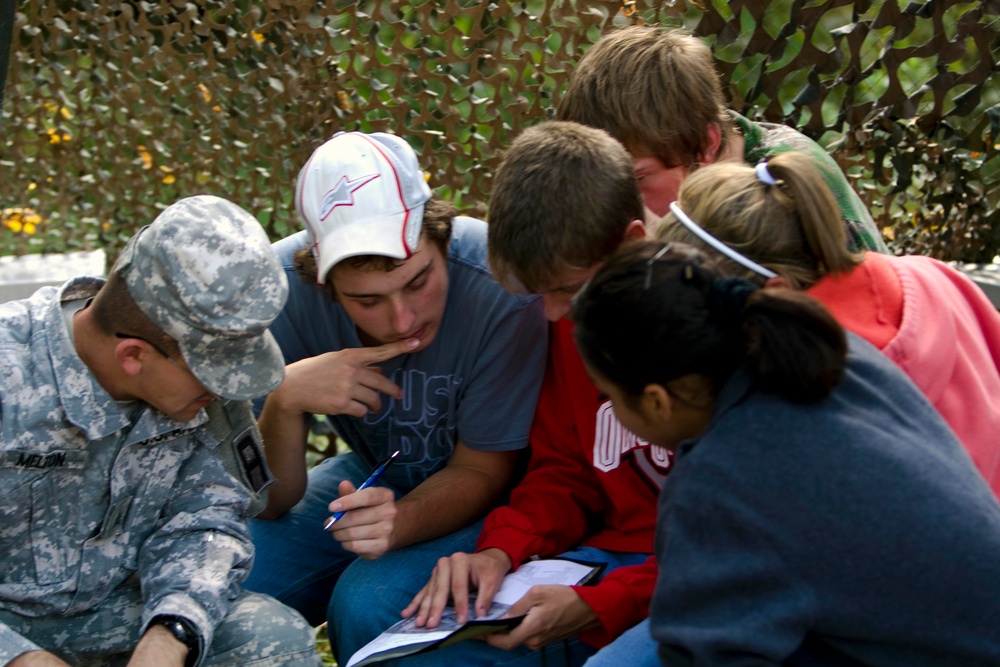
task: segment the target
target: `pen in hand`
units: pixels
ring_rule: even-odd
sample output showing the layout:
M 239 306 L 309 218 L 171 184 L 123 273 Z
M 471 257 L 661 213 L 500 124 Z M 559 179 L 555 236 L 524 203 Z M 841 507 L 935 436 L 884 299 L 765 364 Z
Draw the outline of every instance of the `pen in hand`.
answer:
M 389 466 L 401 452 L 397 450 L 387 458 L 377 465 L 369 476 L 356 490 L 356 492 L 363 490 L 375 484 Z M 324 523 L 323 530 L 328 530 L 338 521 L 344 516 L 347 510 L 343 510 L 335 513 Z

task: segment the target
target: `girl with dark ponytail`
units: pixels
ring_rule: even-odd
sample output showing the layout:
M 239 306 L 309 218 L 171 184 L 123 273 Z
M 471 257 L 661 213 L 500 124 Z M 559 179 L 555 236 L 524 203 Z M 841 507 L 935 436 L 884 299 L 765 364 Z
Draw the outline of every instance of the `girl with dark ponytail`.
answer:
M 975 284 L 953 268 L 928 257 L 849 252 L 837 201 L 810 156 L 790 151 L 755 166 L 725 162 L 704 167 L 685 180 L 658 234 L 662 240 L 690 243 L 720 259 L 725 270 L 759 283 L 779 284 L 805 291 L 825 305 L 841 325 L 877 346 L 914 381 L 954 431 L 997 496 L 1000 491 L 1000 313 Z
M 659 576 L 648 622 L 664 665 L 853 665 L 930 667 L 1000 665 L 1000 506 L 944 421 L 910 381 L 883 354 L 853 334 L 846 334 L 824 307 L 804 293 L 727 276 L 700 252 L 686 245 L 648 242 L 628 245 L 607 261 L 575 300 L 573 314 L 579 351 L 595 384 L 611 399 L 619 421 L 641 438 L 674 451 L 677 458 L 660 496 L 656 546 Z
M 604 377 L 636 393 L 652 381 L 668 386 L 670 380 L 697 372 L 704 377 L 703 393 L 714 393 L 741 363 L 747 365 L 761 387 L 797 402 L 812 402 L 826 397 L 842 376 L 846 344 L 843 330 L 818 302 L 792 290 L 760 290 L 745 278 L 723 277 L 700 253 L 680 244 L 660 248 L 663 255 L 649 265 L 650 288 L 635 289 L 637 283 L 645 280 L 645 267 L 635 261 L 656 246 L 644 245 L 624 250 L 611 265 L 631 267 L 620 276 L 592 285 L 577 303 L 574 317 L 579 324 L 575 334 L 582 354 Z M 633 318 L 643 322 L 637 328 L 619 326 L 620 321 Z M 658 289 L 672 290 L 675 283 L 684 286 L 675 294 L 659 296 Z M 642 377 L 631 378 L 629 374 L 632 367 L 643 369 Z

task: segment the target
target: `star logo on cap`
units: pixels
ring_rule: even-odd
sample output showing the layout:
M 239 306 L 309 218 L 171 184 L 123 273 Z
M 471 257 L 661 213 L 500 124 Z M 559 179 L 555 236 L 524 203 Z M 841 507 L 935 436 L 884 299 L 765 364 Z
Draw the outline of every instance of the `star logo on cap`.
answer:
M 379 177 L 378 173 L 359 177 L 353 180 L 348 179 L 346 175 L 341 178 L 334 187 L 323 198 L 319 219 L 324 221 L 337 206 L 350 206 L 354 205 L 354 200 L 353 193 L 366 184 Z

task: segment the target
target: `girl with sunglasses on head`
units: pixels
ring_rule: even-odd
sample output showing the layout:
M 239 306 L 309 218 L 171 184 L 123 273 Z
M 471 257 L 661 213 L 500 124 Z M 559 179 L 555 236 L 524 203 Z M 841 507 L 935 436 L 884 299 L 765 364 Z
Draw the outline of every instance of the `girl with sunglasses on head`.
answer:
M 849 253 L 835 198 L 807 155 L 786 152 L 754 167 L 730 163 L 707 166 L 686 179 L 658 234 L 662 240 L 688 242 L 720 258 L 725 269 L 760 283 L 779 284 L 805 291 L 825 305 L 842 326 L 868 340 L 896 363 L 918 386 L 955 432 L 996 495 L 1000 496 L 1000 344 L 1000 314 L 983 292 L 963 274 L 929 257 L 914 256 L 896 257 L 874 253 Z M 766 269 L 765 275 L 725 255 L 733 250 Z
M 659 499 L 656 552 L 660 572 L 648 623 L 666 665 L 863 665 L 893 667 L 996 666 L 1000 659 L 1000 506 L 948 427 L 913 384 L 876 348 L 842 328 L 817 301 L 799 291 L 776 287 L 761 288 L 744 278 L 727 277 L 700 252 L 685 245 L 644 242 L 625 247 L 599 270 L 573 304 L 579 350 L 595 385 L 609 396 L 620 422 L 640 437 L 674 451 L 677 459 Z

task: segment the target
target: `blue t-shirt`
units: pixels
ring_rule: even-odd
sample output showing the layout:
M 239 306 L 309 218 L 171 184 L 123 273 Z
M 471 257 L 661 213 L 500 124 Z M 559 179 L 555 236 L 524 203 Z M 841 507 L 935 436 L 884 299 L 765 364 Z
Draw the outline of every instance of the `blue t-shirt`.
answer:
M 449 287 L 444 315 L 437 335 L 428 348 L 378 364 L 384 375 L 404 390 L 402 401 L 382 395 L 382 410 L 359 418 L 343 415 L 328 416 L 337 434 L 372 466 L 398 448 L 401 453 L 382 479 L 405 493 L 445 466 L 459 440 L 474 450 L 501 451 L 525 448 L 544 369 L 547 346 L 547 327 L 539 297 L 510 295 L 491 277 L 486 264 L 487 230 L 485 222 L 465 217 L 455 217 L 448 254 Z M 288 277 L 290 289 L 288 303 L 271 328 L 288 363 L 342 349 L 363 347 L 355 325 L 342 307 L 318 286 L 303 283 L 293 267 L 293 253 L 309 244 L 306 232 L 301 232 L 274 244 Z M 264 400 L 259 398 L 254 407 L 259 412 Z

